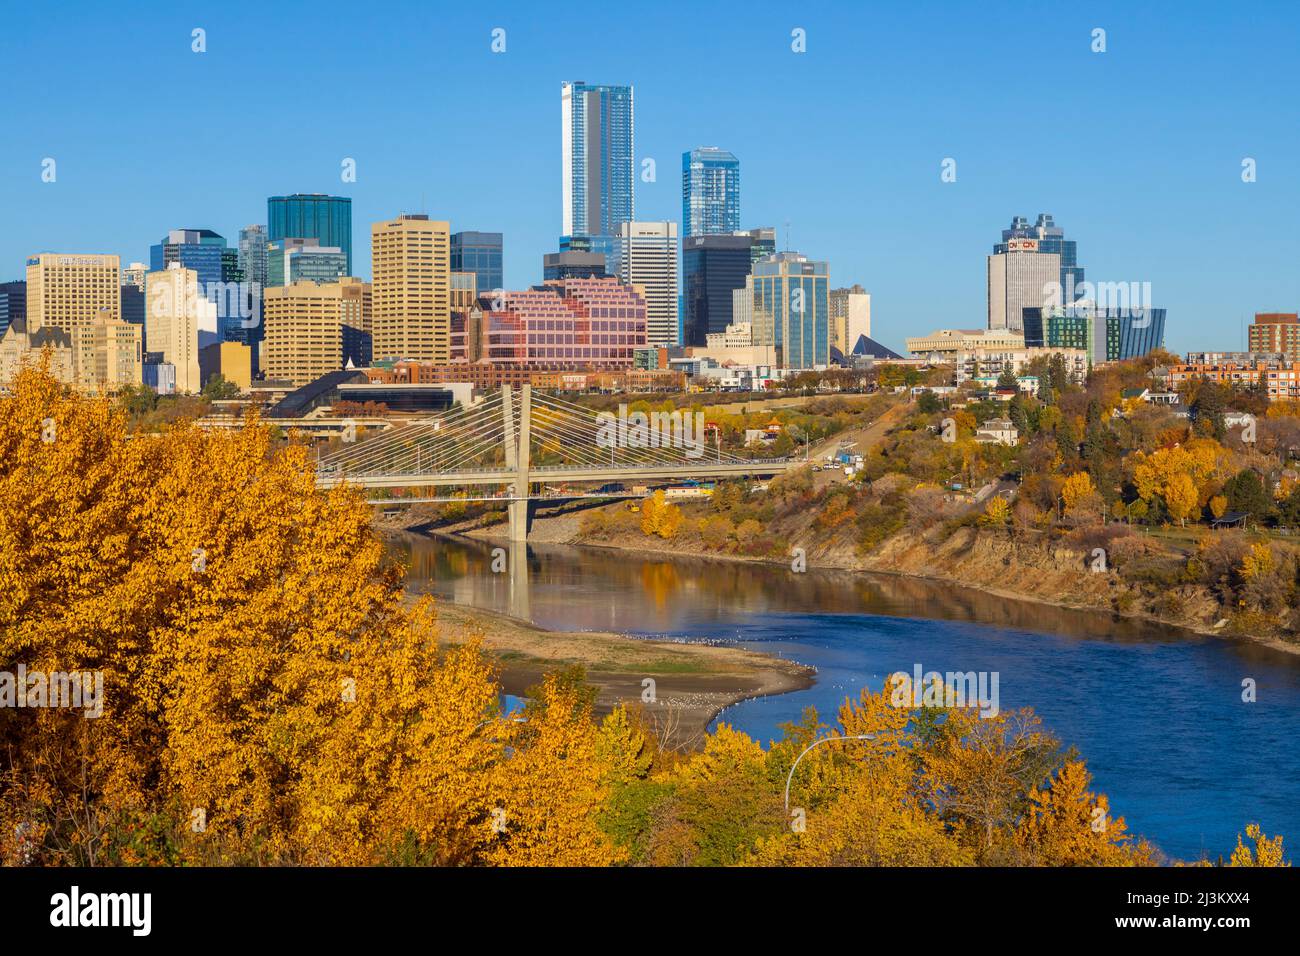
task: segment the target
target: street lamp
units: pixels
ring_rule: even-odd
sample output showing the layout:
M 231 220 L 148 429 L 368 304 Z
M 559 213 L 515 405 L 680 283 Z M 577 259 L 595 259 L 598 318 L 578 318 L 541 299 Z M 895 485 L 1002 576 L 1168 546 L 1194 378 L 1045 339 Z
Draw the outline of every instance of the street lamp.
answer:
M 796 759 L 789 772 L 785 786 L 784 799 L 785 810 L 787 815 L 789 814 L 789 791 L 793 775 L 799 763 L 806 754 L 821 744 L 833 741 L 856 740 L 873 740 L 877 738 L 874 734 L 866 734 L 862 735 L 838 736 L 828 737 L 815 741 L 802 751 Z

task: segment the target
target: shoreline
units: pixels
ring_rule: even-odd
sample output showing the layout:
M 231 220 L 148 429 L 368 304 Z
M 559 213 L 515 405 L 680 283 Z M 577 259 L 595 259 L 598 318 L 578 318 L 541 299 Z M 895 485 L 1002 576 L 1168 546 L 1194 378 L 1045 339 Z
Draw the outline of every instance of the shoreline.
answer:
M 640 638 L 614 632 L 553 630 L 495 611 L 438 599 L 435 605 L 438 621 L 449 626 L 440 638 L 456 645 L 478 635 L 498 669 L 498 679 L 502 692 L 521 697 L 549 671 L 576 664 L 584 666 L 587 682 L 598 689 L 593 712 L 601 718 L 620 703 L 641 706 L 665 749 L 696 750 L 710 725 L 723 710 L 741 701 L 806 689 L 815 683 L 815 670 L 807 665 L 730 645 Z
M 855 574 L 864 573 L 909 579 L 964 588 L 990 596 L 1067 611 L 1078 611 L 1161 627 L 1254 647 L 1259 647 L 1294 656 L 1300 656 L 1300 644 L 1273 637 L 1236 633 L 1198 623 L 1180 623 L 1142 612 L 1134 613 L 1080 602 L 1054 601 L 1031 593 L 967 582 L 953 576 L 852 563 L 827 562 L 809 556 L 806 563 L 809 569 Z M 786 562 L 768 558 L 677 549 L 670 546 L 662 550 L 635 547 L 616 542 L 565 541 L 557 543 L 572 547 L 599 549 L 662 559 L 666 557 L 783 567 Z M 414 530 L 410 532 L 426 536 L 443 536 L 479 541 L 501 541 L 504 536 L 493 533 L 495 526 L 460 531 L 441 529 Z

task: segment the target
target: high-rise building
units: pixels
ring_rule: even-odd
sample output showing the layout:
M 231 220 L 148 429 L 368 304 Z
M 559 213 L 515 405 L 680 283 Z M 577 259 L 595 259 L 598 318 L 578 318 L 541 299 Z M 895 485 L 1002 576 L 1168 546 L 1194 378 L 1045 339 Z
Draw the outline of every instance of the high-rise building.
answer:
M 476 277 L 476 288 L 482 295 L 503 288 L 503 234 L 499 232 L 462 231 L 451 235 L 450 240 L 451 272 L 473 272 Z
M 839 350 L 844 357 L 851 353 L 861 337 L 871 338 L 871 295 L 858 283 L 851 287 L 831 290 L 829 303 L 831 347 Z
M 224 237 L 210 229 L 176 229 L 170 231 L 160 242 L 150 247 L 150 272 L 162 272 L 174 264 L 196 272 L 198 293 L 214 305 L 218 319 L 218 334 L 222 341 L 248 342 L 253 325 L 253 304 L 244 285 L 237 249 L 228 248 Z M 178 390 L 182 377 L 178 371 Z
M 705 347 L 708 334 L 721 333 L 733 322 L 732 292 L 743 287 L 755 261 L 775 254 L 775 232 L 771 227 L 727 234 L 688 236 L 682 240 L 682 292 L 681 345 Z
M 301 281 L 310 281 L 320 283 L 331 283 L 347 275 L 347 257 L 340 248 L 321 246 L 314 238 L 287 238 L 268 242 L 265 255 L 265 288 L 289 285 Z
M 145 277 L 150 270 L 147 264 L 140 262 L 133 262 L 121 270 L 121 285 L 124 287 L 129 285 L 138 288 L 142 293 L 145 289 Z
M 1291 359 L 1300 359 L 1300 316 L 1296 313 L 1256 313 L 1253 322 L 1248 328 L 1248 351 L 1256 353 L 1280 353 Z
M 350 361 L 357 366 L 369 365 L 371 358 L 367 348 L 371 334 L 372 286 L 358 278 L 344 277 L 333 283 L 322 284 L 306 281 L 267 289 L 265 297 L 265 331 L 262 366 L 269 378 L 289 380 L 296 385 L 304 385 L 327 373 L 342 370 Z
M 774 254 L 756 262 L 753 267 L 753 341 L 756 346 L 771 345 L 775 350 L 774 363 L 786 368 L 807 369 L 830 365 L 829 270 L 826 262 L 810 260 L 800 254 L 786 251 Z
M 603 278 L 608 275 L 605 256 L 599 253 L 573 250 L 560 251 L 562 252 L 543 254 L 543 280 L 554 280 L 570 278 Z
M 700 235 L 736 233 L 740 228 L 740 161 L 730 152 L 713 147 L 700 147 L 683 153 L 682 160 L 682 237 Z
M 353 270 L 351 198 L 312 193 L 268 197 L 268 209 L 267 242 L 288 238 L 315 239 L 320 246 L 341 248 L 347 257 L 346 274 L 351 275 Z
M 25 323 L 26 317 L 26 282 L 21 280 L 0 283 L 0 336 L 1 338 L 12 322 L 18 320 Z
M 120 262 L 118 255 L 67 255 L 46 253 L 28 258 L 26 266 L 26 313 L 28 334 L 35 334 L 45 327 L 54 326 L 70 334 L 78 327 L 91 324 L 101 312 L 107 312 L 111 319 L 121 319 Z
M 239 230 L 238 247 L 238 262 L 245 281 L 256 284 L 259 289 L 266 286 L 268 230 L 266 225 L 251 224 Z
M 619 279 L 624 283 L 642 288 L 646 303 L 646 339 L 650 346 L 666 346 L 675 344 L 678 336 L 677 263 L 678 257 L 677 224 L 673 222 L 634 222 L 623 223 L 620 229 L 622 248 Z
M 432 221 L 425 215 L 404 214 L 392 220 L 371 224 L 373 285 L 373 348 L 375 357 L 381 359 L 409 359 L 444 363 L 450 360 L 450 234 L 448 221 Z
M 196 271 L 172 262 L 164 269 L 148 273 L 146 277 L 146 305 L 145 338 L 149 345 L 149 352 L 159 358 L 155 364 L 171 364 L 175 370 L 175 391 L 195 393 L 202 389 L 199 358 L 200 348 L 218 341 L 216 306 L 200 294 L 199 278 Z
M 1050 289 L 1061 280 L 1060 254 L 1039 252 L 1036 239 L 1025 238 L 1008 240 L 1006 251 L 987 256 L 987 327 L 992 330 L 1022 331 L 1024 327 L 1024 310 L 1028 308 L 1041 308 L 1051 303 Z
M 1084 268 L 1077 263 L 1077 243 L 1073 240 L 1066 240 L 1062 229 L 1054 224 L 1052 215 L 1040 213 L 1035 224 L 1031 226 L 1025 217 L 1015 216 L 1009 229 L 1002 230 L 1002 240 L 994 246 L 994 255 L 1005 254 L 1015 248 L 1026 249 L 1025 245 L 1017 240 L 1033 240 L 1032 248 L 1040 254 L 1052 254 L 1060 257 L 1059 281 L 1061 290 L 1060 299 L 1052 303 L 1036 302 L 1031 305 L 1050 304 L 1067 305 L 1084 295 Z
M 562 156 L 563 236 L 600 235 L 617 237 L 620 224 L 634 219 L 634 156 L 633 87 L 627 86 L 590 85 L 580 81 L 562 83 Z
M 452 349 L 456 361 L 473 361 L 543 370 L 569 370 L 631 368 L 634 349 L 646 347 L 646 303 L 639 291 L 612 278 L 572 278 L 544 283 L 524 291 L 506 291 L 501 295 L 500 308 L 474 310 L 468 314 L 458 314 Z

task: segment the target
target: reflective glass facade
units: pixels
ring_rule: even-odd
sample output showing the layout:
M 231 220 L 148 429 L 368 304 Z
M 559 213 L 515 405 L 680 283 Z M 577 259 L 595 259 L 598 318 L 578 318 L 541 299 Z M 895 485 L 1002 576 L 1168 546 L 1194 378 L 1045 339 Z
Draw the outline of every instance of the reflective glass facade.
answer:
M 752 265 L 752 239 L 750 235 L 728 235 L 691 236 L 684 239 L 682 251 L 683 299 L 681 344 L 688 346 L 706 346 L 708 334 L 723 332 L 733 320 L 732 291 L 744 287 Z
M 1039 215 L 1035 224 L 1031 226 L 1025 217 L 1015 216 L 1009 229 L 1002 230 L 1002 241 L 994 245 L 994 255 L 1006 254 L 1015 239 L 1034 239 L 1037 243 L 1037 252 L 1045 254 L 1056 254 L 1060 256 L 1060 280 L 1062 291 L 1062 304 L 1074 301 L 1084 281 L 1084 269 L 1077 263 L 1077 243 L 1073 240 L 1065 240 L 1062 229 L 1054 224 L 1053 216 L 1044 213 Z M 1071 296 L 1071 290 L 1077 291 Z
M 1090 363 L 1124 360 L 1141 357 L 1163 346 L 1166 310 L 1162 308 L 1136 308 L 1129 310 L 1101 310 L 1083 307 L 1051 310 L 1044 316 L 1035 318 L 1033 342 L 1030 333 L 1030 310 L 1026 310 L 1026 346 L 1040 344 L 1052 348 L 1070 348 L 1087 349 Z M 1041 325 L 1041 336 L 1037 331 Z
M 633 87 L 627 86 L 592 85 L 580 81 L 562 84 L 562 156 L 563 234 L 571 236 L 596 235 L 617 235 L 621 223 L 634 220 L 634 196 L 635 168 L 633 128 Z
M 504 287 L 503 274 L 503 233 L 464 231 L 450 235 L 451 272 L 473 272 L 476 276 L 476 289 L 485 294 Z
M 340 248 L 346 255 L 346 275 L 353 274 L 351 198 L 316 194 L 295 194 L 287 196 L 268 197 L 268 241 L 290 238 L 315 238 L 320 246 Z
M 830 364 L 829 273 L 827 263 L 809 260 L 795 253 L 783 252 L 758 261 L 753 265 L 753 316 L 755 345 L 774 344 L 778 352 L 780 365 L 787 368 L 807 369 Z
M 735 233 L 740 227 L 740 168 L 738 159 L 730 152 L 711 147 L 701 147 L 682 153 L 682 236 Z

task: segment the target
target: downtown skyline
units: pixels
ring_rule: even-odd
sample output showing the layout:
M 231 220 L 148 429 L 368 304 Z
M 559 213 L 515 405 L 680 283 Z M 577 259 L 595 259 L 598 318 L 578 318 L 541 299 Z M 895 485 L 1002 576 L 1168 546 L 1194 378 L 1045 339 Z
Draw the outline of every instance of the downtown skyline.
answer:
M 106 13 L 78 4 L 79 22 L 103 28 L 103 40 L 87 48 L 88 71 L 104 74 L 92 89 L 64 82 L 35 98 L 23 65 L 49 52 L 48 17 L 21 10 L 8 14 L 3 51 L 20 76 L 8 108 L 14 133 L 0 163 L 0 205 L 8 211 L 0 238 L 0 280 L 20 278 L 24 259 L 42 251 L 114 253 L 136 262 L 168 228 L 209 228 L 236 244 L 240 227 L 264 221 L 266 196 L 318 191 L 353 198 L 355 274 L 370 277 L 369 249 L 357 227 L 409 211 L 451 221 L 451 229 L 504 232 L 506 288 L 525 288 L 541 281 L 541 260 L 561 236 L 561 154 L 556 101 L 564 81 L 631 85 L 635 91 L 636 218 L 681 223 L 681 153 L 702 145 L 734 152 L 742 164 L 741 227 L 776 226 L 777 245 L 829 263 L 833 285 L 860 282 L 872 293 L 876 339 L 897 349 L 909 333 L 984 324 L 985 257 L 1011 216 L 1051 212 L 1078 244 L 1091 280 L 1151 282 L 1156 305 L 1169 309 L 1168 348 L 1242 348 L 1242 321 L 1256 311 L 1293 311 L 1300 302 L 1300 240 L 1288 225 L 1300 212 L 1293 94 L 1294 57 L 1281 54 L 1296 31 L 1297 14 L 1279 4 L 1257 26 L 1210 14 L 1189 23 L 1115 9 L 1074 15 L 1007 7 L 980 26 L 971 11 L 959 10 L 926 32 L 921 16 L 895 11 L 861 22 L 873 55 L 865 65 L 842 24 L 850 12 L 824 17 L 764 7 L 741 19 L 669 5 L 658 19 L 609 14 L 623 29 L 567 24 L 568 45 L 554 49 L 555 27 L 515 6 L 470 15 L 451 10 L 432 33 L 429 18 L 410 8 L 395 11 L 402 50 L 437 41 L 454 70 L 403 69 L 373 45 L 375 26 L 321 21 L 315 59 L 296 52 L 284 68 L 303 81 L 336 83 L 331 99 L 286 94 L 287 108 L 262 117 L 239 107 L 249 66 L 268 53 L 269 38 L 300 10 L 269 11 L 261 33 L 233 14 L 159 13 L 127 33 Z M 187 78 L 182 91 L 150 88 L 151 102 L 184 106 L 195 119 L 168 152 L 159 152 L 149 109 L 128 124 L 120 104 L 151 70 Z M 683 59 L 706 48 L 715 68 L 687 74 L 654 57 L 667 25 L 690 16 L 692 25 L 677 41 Z M 1017 49 L 1053 62 L 1054 83 L 1000 98 L 996 79 L 1018 76 Z M 1107 28 L 1107 52 L 1091 53 L 1089 33 L 1098 24 Z M 207 53 L 191 52 L 190 30 L 205 20 Z M 1257 182 L 1241 182 L 1242 157 L 1257 161 Z M 790 31 L 806 29 L 807 52 L 792 53 Z M 505 28 L 505 53 L 491 53 L 492 28 Z M 957 182 L 939 179 L 945 158 L 957 160 Z M 340 163 L 356 160 L 356 183 L 340 181 Z M 45 157 L 57 161 L 57 181 L 40 181 Z M 419 96 L 375 98 L 404 82 Z M 891 37 L 910 51 L 911 71 L 890 48 Z M 642 178 L 644 159 L 654 159 L 655 181 Z M 961 74 L 987 77 L 991 85 L 955 81 Z M 771 80 L 755 87 L 746 66 Z

